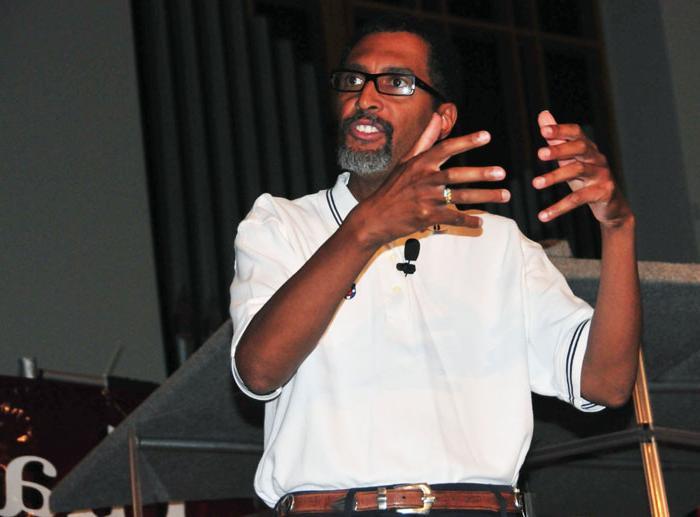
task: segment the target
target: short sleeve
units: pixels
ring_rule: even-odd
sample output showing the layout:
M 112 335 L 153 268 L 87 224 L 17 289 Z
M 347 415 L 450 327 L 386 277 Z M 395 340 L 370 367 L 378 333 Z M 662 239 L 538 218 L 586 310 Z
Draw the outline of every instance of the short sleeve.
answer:
M 587 303 L 574 295 L 563 276 L 549 260 L 540 245 L 522 237 L 521 243 L 524 260 L 524 296 L 528 352 L 528 362 L 531 390 L 538 394 L 556 397 L 571 404 L 580 410 L 590 412 L 601 410 L 605 408 L 581 397 L 581 371 L 586 350 L 593 310 Z
M 267 193 L 258 198 L 248 216 L 240 223 L 235 241 L 235 256 L 234 277 L 230 289 L 231 301 L 230 310 L 234 331 L 231 350 L 231 360 L 233 377 L 241 390 L 252 398 L 265 401 L 274 399 L 280 394 L 282 387 L 269 394 L 260 395 L 253 393 L 243 382 L 237 370 L 235 362 L 235 350 L 243 334 L 255 315 L 278 289 L 295 273 L 301 265 L 298 255 L 293 249 L 281 219 L 275 211 L 273 198 Z

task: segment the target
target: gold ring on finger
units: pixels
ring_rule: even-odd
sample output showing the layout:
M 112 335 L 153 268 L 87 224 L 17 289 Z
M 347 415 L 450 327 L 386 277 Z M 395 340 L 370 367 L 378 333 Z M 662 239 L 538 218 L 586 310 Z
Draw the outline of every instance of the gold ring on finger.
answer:
M 446 204 L 448 204 L 448 205 L 452 203 L 452 191 L 449 187 L 445 187 L 443 190 L 443 196 Z

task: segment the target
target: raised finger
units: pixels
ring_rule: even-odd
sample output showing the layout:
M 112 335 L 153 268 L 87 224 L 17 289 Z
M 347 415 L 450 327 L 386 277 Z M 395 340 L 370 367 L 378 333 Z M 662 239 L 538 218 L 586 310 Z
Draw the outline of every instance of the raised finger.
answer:
M 470 204 L 468 205 L 487 203 L 505 203 L 509 201 L 511 197 L 510 192 L 506 189 L 476 189 L 470 188 L 468 189 L 451 189 L 451 203 L 456 204 Z
M 573 192 L 569 194 L 559 201 L 539 212 L 538 219 L 544 222 L 550 221 L 584 204 L 593 203 L 604 200 L 607 193 L 605 189 L 597 185 L 593 185 Z
M 433 113 L 431 119 L 421 135 L 412 147 L 401 160 L 402 163 L 430 149 L 439 138 L 441 129 L 441 118 L 437 113 Z
M 606 169 L 596 165 L 576 160 L 569 164 L 537 177 L 533 178 L 532 185 L 537 189 L 541 189 L 549 187 L 555 184 L 583 177 L 591 177 L 598 173 L 604 173 Z
M 445 163 L 450 157 L 469 150 L 480 147 L 488 143 L 491 137 L 487 131 L 481 131 L 470 134 L 446 139 L 435 145 L 428 151 L 424 155 L 426 161 L 436 168 Z
M 588 140 L 578 139 L 559 144 L 541 148 L 538 151 L 538 156 L 542 161 L 555 160 L 578 159 L 585 159 L 593 162 L 602 164 L 602 160 L 601 156 L 591 144 Z
M 505 178 L 506 174 L 503 168 L 496 166 L 489 166 L 485 167 L 456 167 L 445 169 L 439 175 L 435 174 L 431 176 L 431 181 L 435 184 L 454 184 L 469 183 L 487 181 L 499 181 Z
M 446 205 L 445 207 L 436 210 L 434 224 L 442 224 L 474 228 L 478 228 L 482 226 L 482 222 L 481 218 L 470 214 L 466 212 L 460 211 Z
M 558 123 L 554 117 L 548 110 L 543 110 L 545 111 L 540 112 L 537 119 L 539 126 L 541 130 L 546 126 L 556 125 Z M 554 145 L 565 142 L 565 140 L 552 139 L 547 141 L 549 145 Z
M 587 138 L 587 137 L 578 124 L 556 124 L 554 125 L 544 126 L 540 128 L 542 136 L 546 139 L 549 140 L 555 139 L 563 141 L 567 141 L 580 138 Z

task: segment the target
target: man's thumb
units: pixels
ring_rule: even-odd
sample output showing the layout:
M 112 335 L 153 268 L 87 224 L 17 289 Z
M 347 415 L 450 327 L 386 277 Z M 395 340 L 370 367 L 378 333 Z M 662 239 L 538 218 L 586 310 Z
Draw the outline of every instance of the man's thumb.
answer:
M 553 115 L 548 110 L 544 110 L 538 114 L 538 124 L 540 128 L 547 126 L 556 125 L 557 122 Z M 557 145 L 562 143 L 566 140 L 556 139 L 547 139 L 547 143 L 550 145 Z
M 441 130 L 441 118 L 437 113 L 433 113 L 428 124 L 418 139 L 409 151 L 400 162 L 405 162 L 422 153 L 430 149 L 439 138 Z

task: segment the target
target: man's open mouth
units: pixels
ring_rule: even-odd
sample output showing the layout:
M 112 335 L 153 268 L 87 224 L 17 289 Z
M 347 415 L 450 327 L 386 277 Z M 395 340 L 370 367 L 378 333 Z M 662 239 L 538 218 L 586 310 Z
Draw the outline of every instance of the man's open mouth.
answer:
M 355 139 L 366 142 L 374 142 L 384 139 L 386 131 L 385 124 L 375 119 L 367 117 L 362 117 L 350 121 L 346 134 L 350 134 Z

